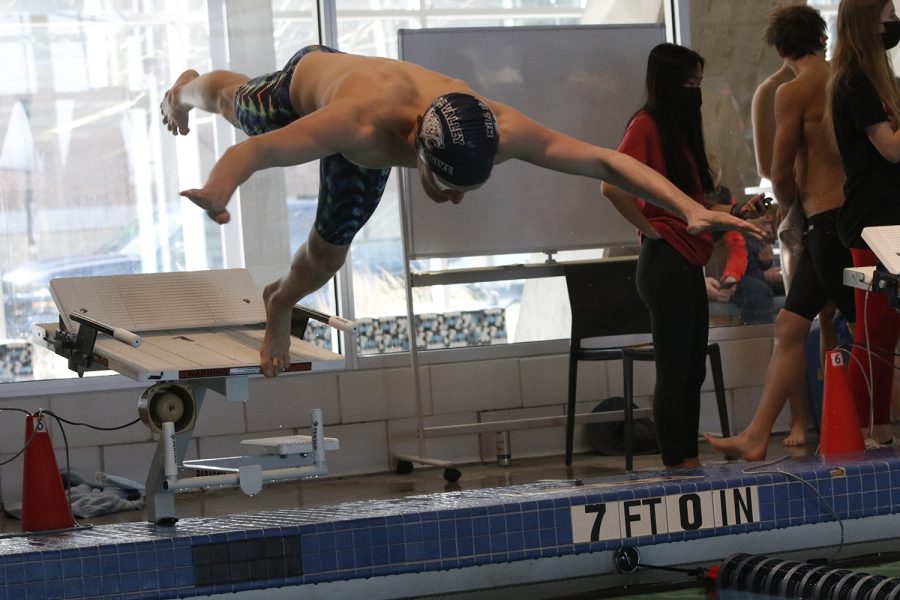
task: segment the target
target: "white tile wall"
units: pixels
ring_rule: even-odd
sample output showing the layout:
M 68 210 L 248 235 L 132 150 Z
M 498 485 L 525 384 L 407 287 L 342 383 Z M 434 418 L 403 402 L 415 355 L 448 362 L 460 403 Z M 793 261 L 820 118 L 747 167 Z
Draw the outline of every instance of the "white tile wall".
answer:
M 519 366 L 522 394 L 522 405 L 526 407 L 535 406 L 544 406 L 550 404 L 563 404 L 567 403 L 568 371 L 569 355 L 553 355 L 555 356 L 533 357 L 520 359 Z
M 334 476 L 382 472 L 392 469 L 388 446 L 386 422 L 381 421 L 373 422 L 334 426 L 326 431 L 326 436 L 339 438 L 340 450 L 326 453 L 326 462 L 330 475 Z
M 411 368 L 398 369 L 364 370 L 340 374 L 339 383 L 341 415 L 343 423 L 354 423 L 381 420 L 395 419 L 415 416 L 416 412 L 415 386 Z M 430 369 L 424 366 L 420 370 L 420 388 L 424 414 L 431 414 Z
M 156 448 L 156 442 L 152 443 L 139 443 L 123 445 L 103 446 L 102 451 L 102 459 L 105 473 L 121 476 L 140 482 L 145 482 L 151 461 Z
M 521 406 L 522 402 L 519 374 L 519 361 L 515 359 L 490 361 L 444 364 L 430 367 L 433 406 L 434 414 L 451 414 L 463 411 L 475 411 L 487 408 L 512 408 Z
M 195 437 L 246 432 L 245 411 L 253 409 L 258 409 L 256 399 L 252 397 L 248 403 L 229 401 L 222 395 L 208 389 L 204 396 L 203 404 L 198 415 L 193 435 Z
M 316 408 L 322 409 L 325 424 L 339 423 L 341 419 L 338 394 L 337 373 L 325 373 L 323 374 L 306 374 L 299 376 L 282 376 L 270 379 L 253 379 L 250 383 L 250 399 L 247 403 L 246 410 L 247 431 L 254 432 L 294 427 L 308 428 L 310 410 Z

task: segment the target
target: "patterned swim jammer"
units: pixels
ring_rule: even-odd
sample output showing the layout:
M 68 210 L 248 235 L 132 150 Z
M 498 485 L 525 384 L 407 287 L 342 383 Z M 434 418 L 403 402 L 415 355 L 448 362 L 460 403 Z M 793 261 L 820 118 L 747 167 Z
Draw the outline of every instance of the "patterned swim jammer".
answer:
M 390 174 L 390 169 L 367 169 L 354 164 L 338 153 L 320 159 L 320 187 L 315 228 L 328 243 L 347 246 L 377 208 Z M 312 52 L 329 52 L 334 53 L 339 51 L 321 45 L 312 45 L 300 49 L 280 71 L 254 78 L 239 87 L 235 95 L 234 108 L 235 120 L 245 133 L 252 136 L 268 132 L 285 126 L 302 117 L 292 105 L 290 98 L 290 87 L 295 67 L 304 56 Z

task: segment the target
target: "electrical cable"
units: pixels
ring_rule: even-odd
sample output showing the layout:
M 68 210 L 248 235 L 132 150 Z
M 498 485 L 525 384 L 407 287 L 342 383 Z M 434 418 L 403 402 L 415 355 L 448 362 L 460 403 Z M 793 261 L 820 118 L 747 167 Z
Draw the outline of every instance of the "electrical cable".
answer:
M 48 410 L 42 410 L 43 413 L 52 416 L 57 420 L 71 425 L 82 426 L 88 427 L 88 428 L 101 431 L 113 431 L 127 428 L 139 422 L 141 418 L 137 418 L 132 421 L 122 425 L 107 427 L 92 425 L 88 423 L 72 421 L 59 416 L 52 411 Z
M 829 562 L 835 559 L 840 553 L 845 542 L 845 530 L 843 521 L 837 513 L 834 507 L 825 500 L 824 496 L 809 482 L 797 475 L 777 468 L 766 470 L 762 470 L 791 458 L 790 456 L 783 456 L 775 460 L 745 468 L 742 473 L 778 474 L 799 482 L 811 489 L 819 503 L 830 512 L 832 517 L 837 521 L 840 531 L 839 543 L 834 552 L 831 558 L 827 559 Z

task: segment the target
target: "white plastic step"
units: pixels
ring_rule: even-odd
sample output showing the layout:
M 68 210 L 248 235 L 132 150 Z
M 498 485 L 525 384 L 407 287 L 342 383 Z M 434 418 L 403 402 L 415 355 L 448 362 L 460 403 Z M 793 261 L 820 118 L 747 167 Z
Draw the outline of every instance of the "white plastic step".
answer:
M 241 445 L 251 454 L 260 455 L 274 454 L 285 455 L 310 453 L 313 451 L 312 444 L 312 437 L 308 435 L 290 435 L 265 438 L 251 439 L 241 441 Z M 324 437 L 324 450 L 330 451 L 339 449 L 339 440 L 336 438 Z

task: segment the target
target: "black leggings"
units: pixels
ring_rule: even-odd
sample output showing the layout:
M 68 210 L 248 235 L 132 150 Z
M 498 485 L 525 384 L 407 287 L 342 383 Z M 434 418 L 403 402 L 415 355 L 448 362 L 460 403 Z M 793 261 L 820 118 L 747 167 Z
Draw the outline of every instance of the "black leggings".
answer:
M 676 466 L 688 459 L 698 458 L 698 443 L 701 387 L 705 378 L 709 323 L 709 312 L 703 271 L 701 267 L 690 265 L 681 254 L 664 240 L 648 240 L 643 243 L 637 267 L 636 280 L 638 292 L 650 311 L 656 370 L 656 381 L 653 402 L 654 418 L 664 466 Z

